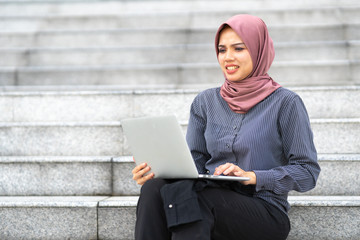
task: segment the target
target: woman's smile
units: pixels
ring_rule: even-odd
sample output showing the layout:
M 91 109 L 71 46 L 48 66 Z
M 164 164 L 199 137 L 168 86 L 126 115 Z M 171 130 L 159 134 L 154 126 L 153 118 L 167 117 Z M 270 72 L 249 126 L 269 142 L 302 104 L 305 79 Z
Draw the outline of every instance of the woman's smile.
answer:
M 232 74 L 236 73 L 239 68 L 239 66 L 231 64 L 225 66 L 227 74 Z

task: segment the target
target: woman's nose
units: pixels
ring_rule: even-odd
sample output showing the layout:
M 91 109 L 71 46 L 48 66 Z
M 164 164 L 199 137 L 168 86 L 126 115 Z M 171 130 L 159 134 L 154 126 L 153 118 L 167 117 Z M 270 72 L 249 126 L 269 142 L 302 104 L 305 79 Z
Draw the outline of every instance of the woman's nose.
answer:
M 234 59 L 232 51 L 227 51 L 225 56 L 225 60 L 233 60 Z

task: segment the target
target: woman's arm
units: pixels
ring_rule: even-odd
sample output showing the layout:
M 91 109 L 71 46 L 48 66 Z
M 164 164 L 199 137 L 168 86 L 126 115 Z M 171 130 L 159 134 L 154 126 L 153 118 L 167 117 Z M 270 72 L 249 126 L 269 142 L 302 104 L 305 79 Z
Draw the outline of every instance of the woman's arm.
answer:
M 199 173 L 206 173 L 206 169 L 205 166 L 206 162 L 210 159 L 210 155 L 207 151 L 205 137 L 204 135 L 206 126 L 206 120 L 203 115 L 205 115 L 201 111 L 201 107 L 198 95 L 194 100 L 191 106 L 190 112 L 190 116 L 188 124 L 186 138 L 188 145 L 196 166 Z
M 320 168 L 317 162 L 317 153 L 313 141 L 313 136 L 308 115 L 305 107 L 301 99 L 297 95 L 284 106 L 280 113 L 278 126 L 283 146 L 284 155 L 289 164 L 268 170 L 254 170 L 257 177 L 256 191 L 267 190 L 275 192 L 277 194 L 284 194 L 292 190 L 303 192 L 310 190 L 315 187 L 318 176 L 320 172 Z

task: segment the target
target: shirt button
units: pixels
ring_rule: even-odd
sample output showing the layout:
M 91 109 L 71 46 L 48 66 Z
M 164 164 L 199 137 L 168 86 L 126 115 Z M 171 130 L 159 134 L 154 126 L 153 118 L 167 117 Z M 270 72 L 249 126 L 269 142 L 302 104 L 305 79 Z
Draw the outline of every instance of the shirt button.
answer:
M 171 204 L 170 203 L 168 207 L 171 208 L 174 206 Z
M 234 126 L 233 129 L 236 130 L 237 128 L 237 126 Z
M 230 145 L 228 144 L 225 145 L 227 146 L 225 147 L 230 148 Z

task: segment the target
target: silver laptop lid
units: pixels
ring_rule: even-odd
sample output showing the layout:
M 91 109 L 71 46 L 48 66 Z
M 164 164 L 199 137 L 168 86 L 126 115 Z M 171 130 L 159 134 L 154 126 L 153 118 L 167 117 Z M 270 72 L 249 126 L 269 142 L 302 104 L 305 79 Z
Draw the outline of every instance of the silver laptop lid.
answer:
M 145 162 L 150 166 L 156 177 L 167 178 L 198 178 L 198 173 L 187 144 L 182 130 L 175 116 L 162 116 L 160 117 L 145 117 L 128 119 L 122 120 L 122 126 L 131 150 L 137 164 Z

